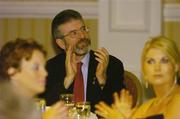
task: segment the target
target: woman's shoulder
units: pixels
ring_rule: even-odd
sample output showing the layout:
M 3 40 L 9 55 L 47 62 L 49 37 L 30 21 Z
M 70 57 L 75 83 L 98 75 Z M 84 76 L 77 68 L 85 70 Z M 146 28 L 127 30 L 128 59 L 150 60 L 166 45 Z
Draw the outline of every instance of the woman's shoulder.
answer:
M 136 113 L 135 111 L 136 114 L 141 113 L 139 114 L 145 113 L 146 113 L 146 112 L 153 103 L 155 99 L 153 98 L 151 99 L 150 99 L 142 104 L 138 107 L 136 109 Z
M 178 103 L 180 104 L 180 100 L 179 102 L 180 98 L 180 86 L 178 86 L 172 99 L 172 103 L 175 103 L 173 102 Z
M 146 116 L 146 113 L 147 111 L 154 101 L 154 98 L 153 98 L 151 99 L 150 99 L 142 104 L 138 107 L 136 109 L 133 115 L 132 114 L 132 119 L 137 119 L 137 118 Z
M 179 87 L 176 91 L 176 93 L 175 93 L 170 101 L 170 104 L 169 102 L 168 107 L 165 113 L 165 115 L 167 118 L 168 119 L 179 119 L 180 115 L 179 111 L 180 109 L 180 89 Z

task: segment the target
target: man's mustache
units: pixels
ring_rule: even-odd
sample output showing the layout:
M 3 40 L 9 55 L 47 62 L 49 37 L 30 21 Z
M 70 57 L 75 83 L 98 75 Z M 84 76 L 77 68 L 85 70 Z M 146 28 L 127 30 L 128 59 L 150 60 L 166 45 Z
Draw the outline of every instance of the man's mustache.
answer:
M 77 44 L 81 43 L 82 42 L 88 42 L 86 43 L 91 44 L 91 42 L 89 38 L 81 38 Z

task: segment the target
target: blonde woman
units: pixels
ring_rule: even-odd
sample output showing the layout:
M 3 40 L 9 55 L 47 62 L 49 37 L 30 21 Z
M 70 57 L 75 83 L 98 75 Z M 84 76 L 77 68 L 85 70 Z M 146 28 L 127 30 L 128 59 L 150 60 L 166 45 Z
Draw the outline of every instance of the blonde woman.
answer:
M 122 92 L 121 90 L 120 97 L 117 93 L 114 95 L 115 101 L 112 107 L 109 106 L 102 102 L 97 105 L 96 106 L 96 113 L 106 119 L 180 119 L 180 112 L 179 114 L 180 106 L 180 87 L 177 83 L 177 77 L 179 76 L 180 68 L 180 54 L 176 45 L 173 41 L 163 36 L 158 36 L 160 37 L 150 38 L 145 45 L 143 50 L 141 63 L 142 65 L 142 71 L 144 79 L 147 83 L 153 87 L 156 96 L 135 109 L 131 109 L 132 98 L 129 94 L 128 91 L 123 90 Z

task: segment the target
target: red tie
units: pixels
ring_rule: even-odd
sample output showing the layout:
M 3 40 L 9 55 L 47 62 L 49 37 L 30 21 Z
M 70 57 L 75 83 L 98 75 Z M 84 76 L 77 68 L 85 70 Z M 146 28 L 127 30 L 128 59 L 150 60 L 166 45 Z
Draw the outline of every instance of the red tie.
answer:
M 74 87 L 73 92 L 74 90 L 74 101 L 76 102 L 80 102 L 84 101 L 84 88 L 83 77 L 81 69 L 82 63 L 83 62 L 79 62 L 77 65 L 77 73 L 75 77 Z

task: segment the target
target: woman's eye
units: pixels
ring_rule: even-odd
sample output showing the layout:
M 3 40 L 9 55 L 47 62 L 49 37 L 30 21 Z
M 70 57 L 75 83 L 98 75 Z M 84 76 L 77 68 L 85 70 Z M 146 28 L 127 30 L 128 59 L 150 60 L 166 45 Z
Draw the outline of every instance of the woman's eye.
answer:
M 167 58 L 162 58 L 161 61 L 163 63 L 168 63 L 169 61 L 169 59 Z
M 147 62 L 148 64 L 152 64 L 156 62 L 152 59 L 148 59 Z

